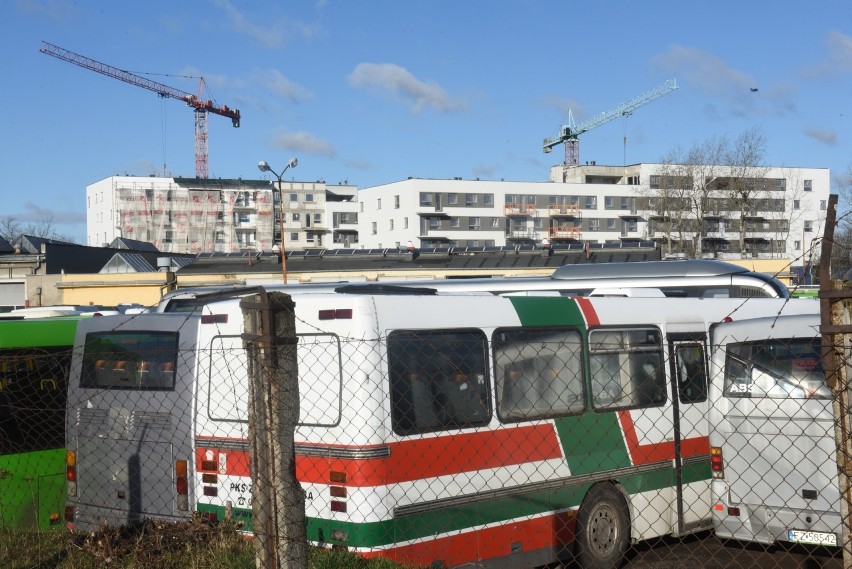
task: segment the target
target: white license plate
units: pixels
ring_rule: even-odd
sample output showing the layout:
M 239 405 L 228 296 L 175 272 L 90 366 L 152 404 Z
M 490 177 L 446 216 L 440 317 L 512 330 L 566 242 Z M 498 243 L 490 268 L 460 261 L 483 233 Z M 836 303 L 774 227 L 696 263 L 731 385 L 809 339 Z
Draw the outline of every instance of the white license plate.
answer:
M 797 543 L 837 546 L 837 536 L 833 533 L 819 532 L 800 530 L 788 530 L 788 537 L 789 541 Z

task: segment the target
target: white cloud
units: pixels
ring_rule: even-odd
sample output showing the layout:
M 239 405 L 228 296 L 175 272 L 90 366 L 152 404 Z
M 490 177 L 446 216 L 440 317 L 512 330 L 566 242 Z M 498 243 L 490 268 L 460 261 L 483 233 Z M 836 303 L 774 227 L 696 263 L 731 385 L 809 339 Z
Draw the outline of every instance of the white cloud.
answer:
M 666 52 L 655 57 L 652 63 L 659 69 L 676 76 L 681 86 L 704 94 L 709 98 L 704 107 L 714 116 L 732 115 L 737 116 L 781 116 L 796 111 L 792 96 L 794 90 L 787 84 L 762 85 L 751 75 L 730 66 L 721 58 L 711 53 L 687 46 L 673 45 Z
M 301 131 L 299 132 L 286 132 L 278 134 L 273 141 L 273 146 L 276 148 L 322 156 L 333 157 L 337 154 L 333 146 L 327 141 L 320 139 L 309 133 Z
M 428 108 L 444 113 L 458 112 L 466 109 L 466 103 L 462 100 L 451 97 L 439 84 L 422 82 L 404 68 L 394 64 L 361 63 L 357 65 L 349 77 L 349 81 L 353 86 L 391 94 L 395 98 L 408 102 L 411 106 L 412 111 L 419 112 Z
M 843 34 L 839 32 L 834 31 L 829 33 L 826 39 L 826 46 L 828 50 L 828 54 L 826 60 L 813 66 L 803 71 L 803 76 L 808 79 L 819 80 L 830 80 L 852 72 L 852 37 Z
M 17 0 L 16 4 L 19 10 L 25 12 L 45 16 L 54 21 L 61 21 L 69 19 L 76 8 L 75 3 L 65 0 Z
M 253 84 L 259 84 L 272 93 L 283 97 L 293 103 L 299 103 L 313 98 L 313 94 L 310 90 L 295 83 L 289 79 L 280 71 L 273 69 L 266 69 L 264 70 L 257 70 L 252 73 L 251 80 Z
M 241 12 L 228 0 L 211 0 L 211 2 L 224 10 L 228 16 L 228 25 L 236 31 L 254 39 L 266 47 L 275 49 L 285 46 L 295 37 L 306 39 L 312 39 L 322 34 L 321 29 L 315 26 L 296 21 L 286 20 L 281 18 L 264 20 L 260 24 L 252 22 L 248 17 Z
M 837 131 L 811 127 L 804 129 L 804 134 L 809 137 L 830 146 L 834 146 L 837 141 Z

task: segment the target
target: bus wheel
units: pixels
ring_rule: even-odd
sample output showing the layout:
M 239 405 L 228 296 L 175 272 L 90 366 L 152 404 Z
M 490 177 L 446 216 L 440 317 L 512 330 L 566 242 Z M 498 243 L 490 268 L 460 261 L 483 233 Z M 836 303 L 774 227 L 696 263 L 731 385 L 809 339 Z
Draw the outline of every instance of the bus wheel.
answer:
M 576 529 L 576 548 L 579 565 L 584 569 L 613 569 L 619 566 L 628 548 L 630 531 L 629 518 L 626 505 L 622 497 L 611 485 L 599 484 L 592 487 L 583 502 L 577 516 Z

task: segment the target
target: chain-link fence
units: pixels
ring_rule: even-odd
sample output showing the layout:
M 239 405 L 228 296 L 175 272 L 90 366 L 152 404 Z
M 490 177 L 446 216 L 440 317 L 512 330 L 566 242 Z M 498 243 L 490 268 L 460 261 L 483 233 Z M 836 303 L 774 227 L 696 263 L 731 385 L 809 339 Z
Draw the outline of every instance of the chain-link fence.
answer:
M 70 352 L 33 352 L 4 360 L 0 412 L 7 464 L 0 482 L 5 525 L 27 524 L 7 518 L 11 499 L 3 484 L 20 479 L 30 495 L 16 508 L 47 515 L 46 528 L 62 516 L 71 530 L 86 531 L 148 519 L 179 520 L 199 516 L 216 523 L 229 518 L 254 537 L 259 558 L 270 567 L 302 558 L 305 542 L 428 567 L 475 565 L 530 567 L 560 561 L 582 567 L 714 567 L 709 551 L 743 567 L 788 567 L 791 551 L 809 563 L 841 566 L 845 516 L 839 487 L 832 390 L 826 386 L 816 316 L 729 323 L 702 333 L 667 330 L 657 325 L 583 327 L 575 325 L 402 329 L 383 334 L 344 334 L 353 314 L 334 310 L 306 327 L 285 303 L 244 303 L 245 333 L 222 325 L 212 316 L 139 315 L 91 332 L 70 366 Z M 35 467 L 59 480 L 62 499 L 47 505 L 33 485 Z M 193 317 L 216 331 L 193 346 L 179 339 Z M 67 414 L 68 459 L 61 426 L 64 406 L 60 379 L 69 368 L 71 377 Z M 33 467 L 32 445 L 53 449 L 48 463 Z M 719 537 L 740 541 L 722 546 Z

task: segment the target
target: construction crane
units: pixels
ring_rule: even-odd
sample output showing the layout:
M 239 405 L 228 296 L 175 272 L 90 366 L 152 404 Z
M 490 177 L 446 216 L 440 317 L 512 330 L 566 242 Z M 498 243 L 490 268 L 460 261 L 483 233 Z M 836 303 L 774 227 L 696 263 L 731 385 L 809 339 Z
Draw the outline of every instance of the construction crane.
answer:
M 195 111 L 196 178 L 208 178 L 207 121 L 207 112 L 230 118 L 235 128 L 240 126 L 240 111 L 224 105 L 218 106 L 211 100 L 203 98 L 204 86 L 204 79 L 200 77 L 198 94 L 194 94 L 171 87 L 97 61 L 49 43 L 43 42 L 40 52 L 102 74 L 155 92 L 162 98 L 172 98 L 182 100 Z
M 551 152 L 553 147 L 564 142 L 565 148 L 565 166 L 577 166 L 579 162 L 579 135 L 591 129 L 609 122 L 621 116 L 628 116 L 636 109 L 677 89 L 676 79 L 670 79 L 663 84 L 632 99 L 608 111 L 602 113 L 582 123 L 576 127 L 570 109 L 568 115 L 568 123 L 561 126 L 559 135 L 553 138 L 545 138 L 543 142 L 543 151 L 547 153 Z

